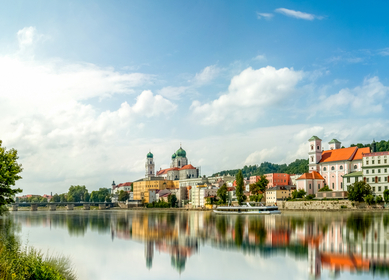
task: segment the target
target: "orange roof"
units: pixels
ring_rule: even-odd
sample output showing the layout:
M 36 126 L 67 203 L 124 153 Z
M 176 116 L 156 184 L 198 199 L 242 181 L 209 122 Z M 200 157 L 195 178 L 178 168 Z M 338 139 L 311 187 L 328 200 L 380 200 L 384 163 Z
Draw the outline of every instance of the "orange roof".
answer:
M 344 148 L 331 150 L 323 151 L 322 153 L 322 157 L 320 161 L 320 163 L 325 162 L 342 161 L 347 160 L 352 160 L 358 149 L 357 147 L 351 147 L 347 148 Z
M 369 260 L 363 260 L 361 255 L 347 254 L 326 253 L 322 253 L 321 256 L 321 261 L 323 266 L 339 266 L 344 269 L 346 268 L 350 270 L 368 270 L 369 268 Z
M 358 148 L 357 152 L 353 158 L 353 160 L 362 160 L 363 154 L 364 153 L 370 153 L 370 147 L 366 147 L 362 148 Z
M 305 173 L 296 180 L 309 179 L 317 179 L 324 180 L 324 179 L 318 172 L 314 171 L 310 172 L 312 173 Z
M 157 175 L 167 174 L 168 171 L 175 170 L 179 170 L 179 168 L 175 167 L 171 168 L 170 168 L 159 170 L 157 173 Z
M 193 169 L 197 169 L 190 164 L 184 166 L 179 170 Z

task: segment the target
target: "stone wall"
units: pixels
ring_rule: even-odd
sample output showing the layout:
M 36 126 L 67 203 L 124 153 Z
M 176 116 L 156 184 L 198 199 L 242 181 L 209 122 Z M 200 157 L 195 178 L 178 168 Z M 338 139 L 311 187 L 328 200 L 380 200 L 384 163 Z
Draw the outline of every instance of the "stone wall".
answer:
M 369 206 L 365 203 L 354 202 L 347 200 L 341 200 L 337 201 L 294 201 L 278 202 L 278 206 L 280 210 L 329 210 L 352 209 L 368 210 L 373 209 L 383 209 L 385 204 L 377 204 Z M 341 208 L 341 206 L 348 207 L 346 208 Z

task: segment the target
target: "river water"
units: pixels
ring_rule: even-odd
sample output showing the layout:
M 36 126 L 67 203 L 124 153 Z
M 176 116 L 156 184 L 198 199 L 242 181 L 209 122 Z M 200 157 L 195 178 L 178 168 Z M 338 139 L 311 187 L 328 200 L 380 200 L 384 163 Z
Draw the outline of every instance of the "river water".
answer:
M 17 233 L 25 244 L 41 249 L 44 253 L 65 255 L 69 257 L 79 279 L 260 279 L 385 279 L 389 279 L 389 213 L 321 212 L 292 212 L 271 216 L 246 216 L 216 215 L 210 212 L 178 211 L 132 211 L 118 210 L 96 211 L 63 211 L 11 212 L 6 219 L 12 219 L 17 229 Z

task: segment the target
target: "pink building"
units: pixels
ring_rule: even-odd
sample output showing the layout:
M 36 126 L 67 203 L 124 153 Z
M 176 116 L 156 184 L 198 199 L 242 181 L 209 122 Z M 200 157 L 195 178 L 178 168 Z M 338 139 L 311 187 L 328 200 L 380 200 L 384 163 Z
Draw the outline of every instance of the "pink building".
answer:
M 309 139 L 309 173 L 316 172 L 320 174 L 324 180 L 324 184 L 328 185 L 333 191 L 344 191 L 343 180 L 342 176 L 353 172 L 362 171 L 362 159 L 363 153 L 370 153 L 370 147 L 361 148 L 355 147 L 341 148 L 341 142 L 333 138 L 329 143 L 329 150 L 325 150 L 322 147 L 322 140 L 316 136 L 314 136 Z M 314 184 L 318 185 L 320 179 L 311 178 L 306 173 L 297 179 L 297 188 L 299 189 L 303 188 L 307 193 L 316 193 L 318 189 L 313 189 L 310 191 L 306 187 L 310 185 L 307 180 L 311 180 L 312 187 Z
M 290 175 L 289 174 L 281 173 L 268 173 L 270 174 L 265 174 L 266 178 L 269 182 L 268 184 L 268 188 L 271 188 L 276 186 L 280 186 L 289 185 L 290 177 Z

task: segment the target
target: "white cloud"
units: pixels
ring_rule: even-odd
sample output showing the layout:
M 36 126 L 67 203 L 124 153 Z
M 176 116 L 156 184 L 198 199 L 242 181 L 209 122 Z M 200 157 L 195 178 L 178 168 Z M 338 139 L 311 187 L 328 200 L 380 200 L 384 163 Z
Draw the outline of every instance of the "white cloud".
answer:
M 358 86 L 352 89 L 347 88 L 341 89 L 338 93 L 324 97 L 323 97 L 319 107 L 321 112 L 327 112 L 331 114 L 337 114 L 348 113 L 350 108 L 352 112 L 362 115 L 378 113 L 383 110 L 383 105 L 387 105 L 387 98 L 389 91 L 389 87 L 384 86 L 380 81 L 378 77 L 373 77 L 364 79 L 362 86 Z
M 263 13 L 257 12 L 256 15 L 257 13 L 257 18 L 260 19 L 264 18 L 267 19 L 271 19 L 274 15 L 271 13 Z
M 253 165 L 274 159 L 275 157 L 275 155 L 279 150 L 276 149 L 276 147 L 274 147 L 270 149 L 263 149 L 259 151 L 256 151 L 250 154 L 246 159 L 244 163 L 246 165 Z
M 311 21 L 315 19 L 323 19 L 323 17 L 322 16 L 318 16 L 311 14 L 293 10 L 288 9 L 284 8 L 279 8 L 275 10 L 275 12 L 291 17 L 297 18 L 298 19 L 311 20 Z
M 26 27 L 22 29 L 17 32 L 17 36 L 19 44 L 19 48 L 22 49 L 24 48 L 32 45 L 40 35 L 37 35 L 36 28 L 31 26 L 30 27 Z
M 169 87 L 165 87 L 158 91 L 159 94 L 167 98 L 172 99 L 180 99 L 180 96 L 188 90 L 188 87 L 183 86 L 179 87 L 167 86 Z
M 227 92 L 214 101 L 208 103 L 202 104 L 197 100 L 192 103 L 191 108 L 195 116 L 201 119 L 202 124 L 209 125 L 214 125 L 219 123 L 228 118 L 235 122 L 241 122 L 247 120 L 255 120 L 259 114 L 264 113 L 270 109 L 284 104 L 295 92 L 295 87 L 299 81 L 303 79 L 304 73 L 301 71 L 295 71 L 291 68 L 282 68 L 278 70 L 270 66 L 255 70 L 250 67 L 246 69 L 232 79 Z
M 255 60 L 261 61 L 266 60 L 266 56 L 264 54 L 262 55 L 258 55 L 254 58 L 252 59 Z
M 219 73 L 222 70 L 215 65 L 211 65 L 204 68 L 201 72 L 196 74 L 193 81 L 195 85 L 202 85 L 208 83 L 215 78 L 216 78 Z

